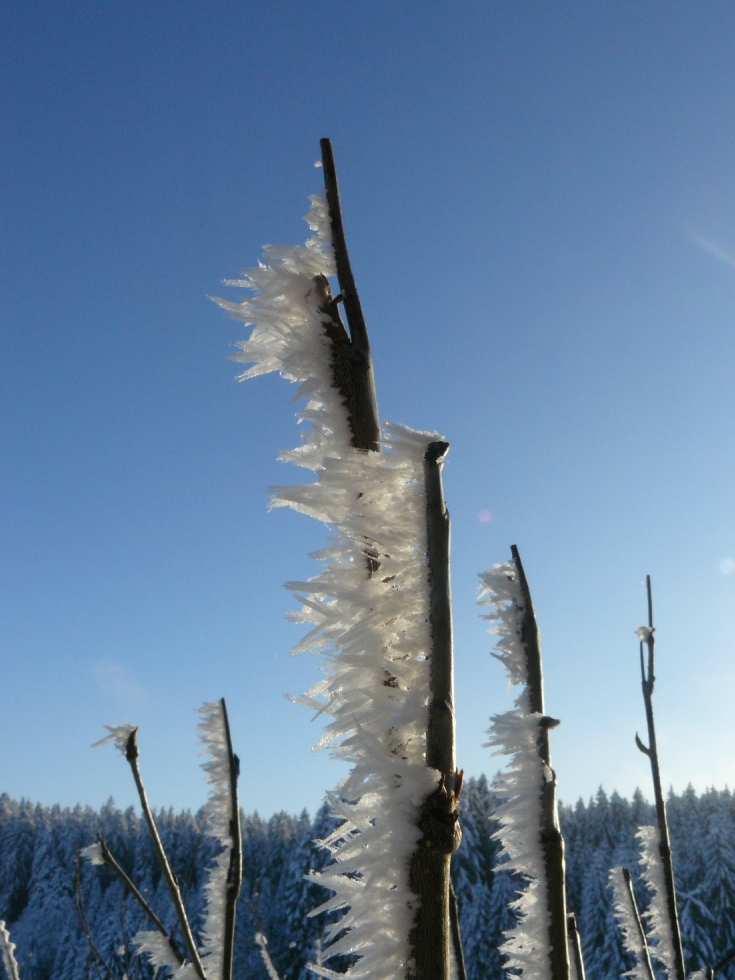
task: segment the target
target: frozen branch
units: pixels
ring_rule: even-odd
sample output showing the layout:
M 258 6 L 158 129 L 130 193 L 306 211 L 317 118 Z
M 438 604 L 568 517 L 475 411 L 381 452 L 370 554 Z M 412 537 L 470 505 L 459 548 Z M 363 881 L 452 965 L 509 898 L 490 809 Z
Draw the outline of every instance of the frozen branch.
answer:
M 110 851 L 108 846 L 102 835 L 98 833 L 98 845 L 92 845 L 82 850 L 81 855 L 95 863 L 103 863 L 110 867 L 120 879 L 124 886 L 138 903 L 145 914 L 155 926 L 169 945 L 173 955 L 179 965 L 183 965 L 184 959 L 174 939 L 166 929 L 162 922 Z M 99 861 L 93 850 L 98 847 Z
M 636 745 L 649 759 L 653 782 L 659 841 L 658 845 L 663 875 L 663 893 L 661 897 L 665 907 L 664 913 L 668 922 L 668 930 L 670 935 L 672 962 L 666 966 L 670 973 L 670 980 L 686 980 L 686 975 L 677 906 L 672 856 L 665 802 L 662 789 L 652 699 L 655 681 L 655 629 L 653 623 L 652 593 L 650 576 L 646 576 L 648 615 L 648 625 L 640 627 L 636 632 L 639 639 L 639 653 L 642 691 L 646 714 L 648 737 L 648 746 L 644 745 L 636 733 Z M 644 645 L 647 649 L 647 657 L 644 657 Z
M 635 967 L 625 975 L 635 980 L 655 980 L 647 940 L 636 901 L 629 870 L 625 867 L 611 869 L 610 875 L 610 884 L 613 890 L 613 905 L 614 915 L 621 932 L 624 947 L 635 959 Z
M 125 748 L 125 756 L 130 766 L 138 793 L 143 813 L 155 851 L 177 915 L 186 947 L 194 969 L 200 980 L 207 980 L 193 936 L 179 888 L 177 880 L 170 866 L 150 807 L 138 764 L 137 728 L 134 728 L 128 736 Z

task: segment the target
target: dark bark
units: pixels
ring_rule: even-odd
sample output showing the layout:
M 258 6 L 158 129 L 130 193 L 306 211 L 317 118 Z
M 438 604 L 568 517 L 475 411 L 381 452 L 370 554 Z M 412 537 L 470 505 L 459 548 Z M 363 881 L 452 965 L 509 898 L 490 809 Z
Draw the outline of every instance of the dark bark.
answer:
M 327 280 L 322 276 L 317 277 L 316 286 L 319 293 L 319 308 L 325 316 L 325 329 L 332 343 L 332 362 L 333 384 L 340 391 L 346 410 L 354 448 L 366 451 L 380 451 L 380 428 L 369 338 L 361 305 L 350 263 L 344 232 L 337 177 L 330 139 L 321 139 L 321 147 L 325 186 L 340 293 L 338 297 L 333 298 Z M 349 329 L 349 336 L 339 316 L 338 305 L 342 301 Z
M 226 889 L 225 921 L 223 941 L 223 980 L 232 980 L 235 932 L 236 926 L 236 907 L 242 884 L 243 869 L 242 864 L 242 844 L 238 792 L 238 781 L 240 769 L 239 757 L 233 752 L 229 722 L 225 699 L 221 698 L 221 703 L 227 746 L 230 781 L 230 834 L 232 841 Z
M 674 949 L 676 980 L 686 980 L 686 974 L 676 897 L 673 864 L 665 802 L 662 789 L 657 747 L 652 697 L 655 681 L 655 644 L 653 620 L 652 593 L 650 576 L 646 577 L 649 631 L 646 640 L 641 639 L 639 648 L 642 691 L 646 714 L 648 737 L 648 746 L 644 745 L 637 734 L 635 740 L 638 747 L 649 759 L 651 768 L 658 828 L 660 840 L 659 849 L 663 867 L 666 893 L 665 900 Z M 644 641 L 647 648 L 647 665 L 644 656 Z
M 441 469 L 448 447 L 446 442 L 429 443 L 425 454 L 424 473 L 427 504 L 427 556 L 430 608 L 431 648 L 429 652 L 430 694 L 427 735 L 427 765 L 441 773 L 439 787 L 423 803 L 419 818 L 419 827 L 422 833 L 410 866 L 410 888 L 419 899 L 416 921 L 410 936 L 412 956 L 407 976 L 413 980 L 448 980 L 450 972 L 451 923 L 450 918 L 450 856 L 460 844 L 461 834 L 458 819 L 458 802 L 462 775 L 456 771 L 455 758 L 451 606 L 449 567 L 450 525 L 442 488 Z
M 143 813 L 155 851 L 177 915 L 186 947 L 193 966 L 200 980 L 206 980 L 205 974 L 187 916 L 177 880 L 170 866 L 154 820 L 140 772 L 138 761 L 137 728 L 131 732 L 126 745 L 126 757 L 131 769 L 138 793 Z
M 537 749 L 546 774 L 541 793 L 541 822 L 540 835 L 544 860 L 548 901 L 550 962 L 552 980 L 569 980 L 569 959 L 568 955 L 564 841 L 559 827 L 556 798 L 556 775 L 551 765 L 549 730 L 559 724 L 557 720 L 544 715 L 543 683 L 540 639 L 529 588 L 517 547 L 513 545 L 511 550 L 518 577 L 523 603 L 523 617 L 520 637 L 526 653 L 528 685 L 529 711 L 540 716 Z

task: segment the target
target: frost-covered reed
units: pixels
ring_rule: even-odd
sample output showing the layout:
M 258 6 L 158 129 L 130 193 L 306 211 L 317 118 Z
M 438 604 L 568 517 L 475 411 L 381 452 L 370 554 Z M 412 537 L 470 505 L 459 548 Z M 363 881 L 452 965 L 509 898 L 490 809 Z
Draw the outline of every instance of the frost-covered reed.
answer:
M 497 754 L 510 757 L 507 768 L 495 781 L 493 787 L 503 801 L 496 814 L 501 826 L 496 835 L 502 846 L 501 855 L 507 855 L 508 861 L 500 866 L 505 870 L 518 872 L 524 879 L 523 889 L 513 904 L 518 916 L 517 924 L 506 932 L 500 950 L 506 957 L 505 969 L 518 976 L 536 980 L 551 980 L 548 901 L 544 858 L 541 841 L 541 793 L 545 780 L 551 776 L 539 755 L 537 746 L 542 715 L 530 712 L 526 653 L 521 637 L 524 602 L 516 566 L 511 562 L 494 566 L 482 574 L 479 601 L 481 605 L 491 607 L 492 611 L 483 617 L 494 623 L 490 631 L 498 636 L 493 655 L 503 663 L 511 687 L 522 685 L 513 710 L 492 717 L 488 744 Z
M 645 939 L 641 934 L 641 926 L 628 883 L 625 878 L 625 871 L 621 866 L 610 870 L 609 883 L 613 893 L 613 912 L 621 933 L 624 948 L 634 957 L 635 963 L 634 967 L 623 975 L 638 980 L 652 980 L 648 950 Z
M 321 572 L 311 580 L 287 584 L 298 596 L 302 609 L 291 617 L 313 627 L 295 649 L 324 652 L 323 679 L 297 700 L 332 717 L 317 747 L 329 746 L 334 756 L 351 764 L 349 775 L 329 796 L 341 824 L 323 843 L 334 855 L 334 864 L 312 878 L 336 893 L 315 912 L 345 909 L 342 919 L 328 929 L 324 958 L 347 952 L 359 957 L 348 973 L 353 980 L 391 980 L 405 973 L 410 953 L 408 937 L 415 915 L 415 899 L 408 886 L 408 865 L 420 834 L 417 824 L 419 806 L 438 783 L 438 774 L 425 766 L 428 681 L 429 605 L 426 563 L 426 501 L 423 482 L 423 462 L 427 444 L 441 437 L 396 426 L 387 427 L 381 453 L 354 450 L 345 407 L 332 379 L 332 353 L 314 279 L 335 273 L 328 213 L 324 197 L 314 196 L 307 220 L 315 235 L 302 247 L 265 249 L 265 262 L 234 283 L 256 292 L 242 303 L 219 302 L 229 313 L 255 326 L 248 340 L 241 343 L 239 359 L 253 364 L 243 379 L 274 370 L 299 385 L 296 396 L 307 400 L 298 417 L 306 424 L 301 446 L 280 456 L 316 472 L 316 482 L 276 488 L 272 506 L 288 506 L 326 523 L 335 531 L 330 545 L 314 556 L 323 563 Z M 329 968 L 314 963 L 314 971 L 330 977 Z
M 638 829 L 636 836 L 641 845 L 640 861 L 643 879 L 652 896 L 649 908 L 642 916 L 647 926 L 648 939 L 652 941 L 649 947 L 651 953 L 659 962 L 666 972 L 669 980 L 674 980 L 676 975 L 674 942 L 668 912 L 664 869 L 660 851 L 660 834 L 657 826 L 643 826 Z

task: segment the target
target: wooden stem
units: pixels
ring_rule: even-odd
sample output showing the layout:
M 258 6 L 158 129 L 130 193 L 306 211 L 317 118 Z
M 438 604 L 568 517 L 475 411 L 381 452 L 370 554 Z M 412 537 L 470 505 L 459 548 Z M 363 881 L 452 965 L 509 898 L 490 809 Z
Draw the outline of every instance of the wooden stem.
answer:
M 541 822 L 540 835 L 545 867 L 548 908 L 550 963 L 552 980 L 569 980 L 570 970 L 567 937 L 567 925 L 564 842 L 559 826 L 556 799 L 556 775 L 551 765 L 549 730 L 559 724 L 558 720 L 544 715 L 543 683 L 540 639 L 529 588 L 517 547 L 513 544 L 511 551 L 517 574 L 523 601 L 523 617 L 521 627 L 521 638 L 526 654 L 528 684 L 527 685 L 529 712 L 539 715 L 538 753 L 544 767 L 545 777 L 541 793 Z
M 162 922 L 156 914 L 130 878 L 122 868 L 110 851 L 102 835 L 98 833 L 98 840 L 100 845 L 102 857 L 105 863 L 118 875 L 124 886 L 132 895 L 155 926 L 167 941 L 175 958 L 181 966 L 184 962 L 184 958 L 175 941 L 165 928 Z
M 449 895 L 449 905 L 452 940 L 457 973 L 457 980 L 467 980 L 467 976 L 460 930 L 458 903 L 453 885 L 450 878 Z
M 232 841 L 226 891 L 225 922 L 223 942 L 223 980 L 232 980 L 236 921 L 236 906 L 242 883 L 243 870 L 242 863 L 242 843 L 237 785 L 240 768 L 239 758 L 233 751 L 230 729 L 225 699 L 221 698 L 221 702 L 227 745 L 230 779 L 230 834 Z
M 190 926 L 181 895 L 177 880 L 170 866 L 154 820 L 140 772 L 138 761 L 137 728 L 131 732 L 126 745 L 126 758 L 130 766 L 138 793 L 143 813 L 159 863 L 178 917 L 187 950 L 196 973 L 200 980 L 207 980 Z
M 639 940 L 644 951 L 644 958 L 642 964 L 647 976 L 648 980 L 655 980 L 647 939 L 643 926 L 634 892 L 630 873 L 628 867 L 622 867 L 622 872 L 628 893 L 631 908 L 636 925 Z
M 568 944 L 570 952 L 570 962 L 573 962 L 576 974 L 576 980 L 586 980 L 586 976 L 582 951 L 580 935 L 577 926 L 575 913 L 569 913 L 567 916 L 567 924 Z
M 407 974 L 411 980 L 448 980 L 450 971 L 450 858 L 462 839 L 458 819 L 458 800 L 462 780 L 455 766 L 451 603 L 449 575 L 450 525 L 442 489 L 441 468 L 449 446 L 443 441 L 428 444 L 424 459 L 424 472 L 427 507 L 427 557 L 430 606 L 431 647 L 429 655 L 430 693 L 427 734 L 427 765 L 441 773 L 439 786 L 423 803 L 419 817 L 419 827 L 422 833 L 410 865 L 410 887 L 420 902 L 414 927 L 409 938 L 412 951 L 412 964 Z
M 337 299 L 332 298 L 327 280 L 322 275 L 315 279 L 320 311 L 325 314 L 325 329 L 332 343 L 332 360 L 333 384 L 339 390 L 346 408 L 354 448 L 365 451 L 380 451 L 380 429 L 371 352 L 368 334 L 349 259 L 344 231 L 336 170 L 331 141 L 325 138 L 320 141 L 326 193 L 337 273 L 341 293 Z M 350 333 L 345 330 L 338 313 L 338 300 L 343 303 Z
M 636 743 L 641 751 L 649 758 L 651 769 L 660 842 L 659 849 L 664 873 L 666 905 L 674 950 L 676 980 L 686 980 L 686 974 L 676 897 L 673 864 L 665 802 L 662 789 L 656 737 L 652 697 L 655 683 L 655 646 L 651 581 L 650 576 L 646 576 L 646 580 L 649 630 L 645 643 L 647 647 L 647 667 L 644 662 L 643 647 L 645 641 L 640 640 L 640 649 L 641 683 L 646 715 L 648 733 L 648 747 L 644 746 L 636 734 Z

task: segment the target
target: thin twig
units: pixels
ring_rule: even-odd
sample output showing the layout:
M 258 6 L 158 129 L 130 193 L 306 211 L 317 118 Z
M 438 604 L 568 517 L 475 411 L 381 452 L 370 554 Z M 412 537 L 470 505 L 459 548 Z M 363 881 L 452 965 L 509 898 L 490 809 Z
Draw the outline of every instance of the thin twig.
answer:
M 631 875 L 629 869 L 623 866 L 621 870 L 627 888 L 630 906 L 636 926 L 639 941 L 644 952 L 642 965 L 646 973 L 648 980 L 655 980 L 647 938 L 644 930 L 633 887 Z
M 146 900 L 112 854 L 101 834 L 97 834 L 100 847 L 101 855 L 104 861 L 118 876 L 121 880 L 125 889 L 129 891 L 158 930 L 167 941 L 175 958 L 181 966 L 184 962 L 184 958 L 175 941 Z
M 549 730 L 559 724 L 558 720 L 544 715 L 543 681 L 540 639 L 529 588 L 517 546 L 512 545 L 511 552 L 516 569 L 524 606 L 521 627 L 521 641 L 525 649 L 528 683 L 529 712 L 539 716 L 537 750 L 544 768 L 545 776 L 541 792 L 541 822 L 540 833 L 546 875 L 548 910 L 550 962 L 552 980 L 569 980 L 570 969 L 568 953 L 564 842 L 559 825 L 556 798 L 556 775 L 551 765 Z
M 101 956 L 94 942 L 86 911 L 82 890 L 81 877 L 81 858 L 78 852 L 76 860 L 75 879 L 75 905 L 89 946 L 91 957 L 93 957 L 99 980 L 102 980 L 101 967 L 105 970 L 109 980 L 114 980 L 114 975 L 108 964 Z
M 567 922 L 568 944 L 571 952 L 570 961 L 573 961 L 576 974 L 576 980 L 586 980 L 586 975 L 581 944 L 581 940 L 574 913 L 567 914 Z
M 235 930 L 236 926 L 236 904 L 241 889 L 243 872 L 242 865 L 242 844 L 237 784 L 240 770 L 239 757 L 233 752 L 230 729 L 225 699 L 221 698 L 221 704 L 227 744 L 230 784 L 230 834 L 232 842 L 230 854 L 230 863 L 227 879 L 225 917 L 223 944 L 223 980 L 232 980 Z
M 317 277 L 315 284 L 320 294 L 319 307 L 328 317 L 324 327 L 332 342 L 332 365 L 333 383 L 342 395 L 346 409 L 354 447 L 364 451 L 380 451 L 380 428 L 373 368 L 368 334 L 349 259 L 344 231 L 335 163 L 330 139 L 320 140 L 326 193 L 337 273 L 341 294 L 334 299 L 324 276 Z M 344 306 L 350 333 L 348 337 L 340 318 L 337 307 L 340 299 Z
M 461 937 L 458 904 L 456 894 L 450 878 L 449 893 L 449 905 L 452 939 L 458 980 L 467 980 L 467 976 Z
M 129 735 L 126 746 L 126 758 L 131 768 L 144 816 L 159 863 L 180 923 L 186 947 L 195 970 L 200 980 L 207 980 L 182 900 L 177 880 L 170 866 L 154 820 L 140 772 L 138 761 L 137 727 Z
M 656 737 L 652 697 L 655 683 L 655 646 L 651 578 L 647 574 L 646 579 L 648 618 L 648 628 L 645 639 L 640 639 L 639 651 L 641 672 L 641 683 L 646 715 L 648 734 L 648 746 L 644 746 L 636 733 L 636 745 L 650 760 L 660 841 L 659 848 L 664 874 L 667 913 L 672 937 L 676 980 L 687 980 L 677 905 L 672 856 L 665 802 L 662 789 Z M 644 641 L 647 647 L 647 669 L 644 658 Z

